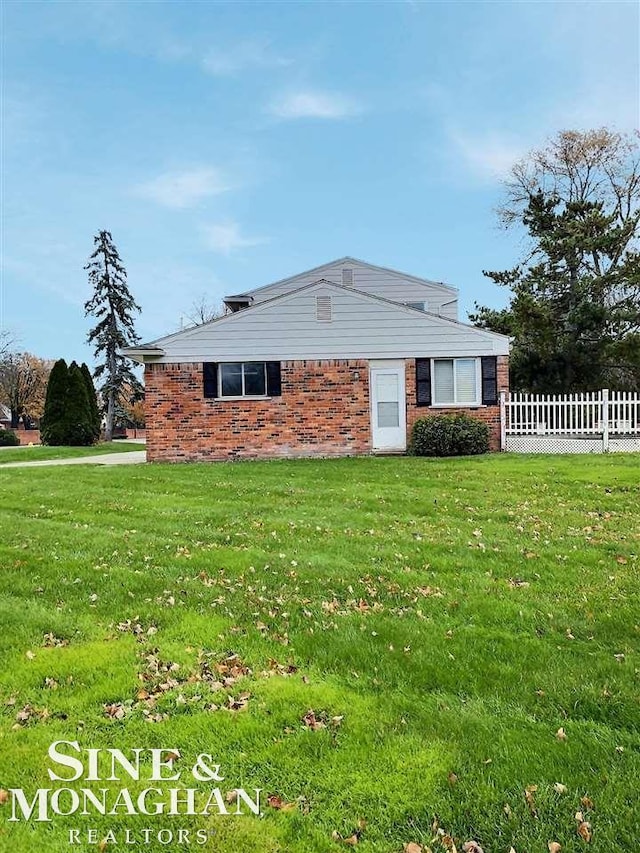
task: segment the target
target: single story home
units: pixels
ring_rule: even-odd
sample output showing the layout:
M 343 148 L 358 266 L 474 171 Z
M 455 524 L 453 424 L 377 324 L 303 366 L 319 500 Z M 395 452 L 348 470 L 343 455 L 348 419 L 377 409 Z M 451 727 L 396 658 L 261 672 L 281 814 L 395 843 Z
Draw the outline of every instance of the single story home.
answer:
M 463 323 L 458 320 L 458 291 L 450 286 L 346 257 L 283 280 L 225 298 L 227 313 L 218 319 L 122 351 L 145 366 L 147 449 L 149 461 L 224 460 L 228 459 L 349 455 L 405 451 L 413 422 L 421 416 L 445 412 L 465 412 L 490 424 L 493 448 L 498 450 L 500 430 L 499 392 L 508 389 L 509 338 Z

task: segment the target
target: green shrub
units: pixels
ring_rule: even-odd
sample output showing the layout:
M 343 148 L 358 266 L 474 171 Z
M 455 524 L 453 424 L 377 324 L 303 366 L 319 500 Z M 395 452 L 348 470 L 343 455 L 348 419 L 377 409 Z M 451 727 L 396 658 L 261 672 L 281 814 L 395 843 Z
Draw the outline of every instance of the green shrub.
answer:
M 412 429 L 411 451 L 413 455 L 424 456 L 445 456 L 474 455 L 489 452 L 489 428 L 487 424 L 464 414 L 456 415 L 441 415 L 425 417 L 416 421 Z
M 44 412 L 41 422 L 41 439 L 44 444 L 52 446 L 85 446 L 93 444 L 97 438 L 95 416 L 92 412 L 86 379 L 82 371 L 74 361 L 67 367 L 65 360 L 60 359 L 55 364 L 51 372 L 47 389 Z
M 15 432 L 11 430 L 0 430 L 0 446 L 19 446 L 20 442 L 19 438 Z

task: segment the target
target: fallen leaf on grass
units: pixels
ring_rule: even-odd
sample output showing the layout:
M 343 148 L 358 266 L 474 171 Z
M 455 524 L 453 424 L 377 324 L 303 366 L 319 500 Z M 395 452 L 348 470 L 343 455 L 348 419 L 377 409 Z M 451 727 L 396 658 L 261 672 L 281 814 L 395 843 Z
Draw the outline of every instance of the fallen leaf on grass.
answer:
M 41 722 L 46 720 L 50 717 L 50 713 L 47 708 L 39 709 L 33 708 L 29 703 L 16 713 L 16 724 L 13 728 L 14 730 L 18 730 L 32 720 L 39 718 Z
M 272 795 L 267 798 L 267 804 L 273 809 L 285 812 L 289 812 L 296 809 L 298 805 L 296 801 L 290 802 L 286 802 L 278 795 Z
M 48 648 L 57 647 L 62 647 L 67 646 L 69 642 L 68 640 L 57 637 L 51 632 L 44 635 L 43 640 L 43 646 Z
M 8 791 L 4 789 L 0 789 L 0 805 L 2 805 L 8 802 L 9 798 L 9 793 Z
M 559 794 L 563 794 L 567 793 L 567 786 L 561 783 L 557 782 L 553 785 L 555 792 Z
M 592 837 L 591 824 L 588 822 L 583 820 L 577 827 L 577 834 L 587 843 L 591 841 Z
M 226 707 L 230 710 L 236 712 L 246 709 L 251 694 L 247 692 L 240 694 L 237 699 L 228 694 Z
M 303 716 L 303 721 L 306 727 L 307 727 L 314 731 L 326 728 L 326 724 L 322 720 L 318 720 L 315 713 L 313 709 L 311 709 Z
M 563 727 L 561 727 L 557 730 L 556 734 L 556 738 L 561 741 L 566 741 L 567 737 L 566 733 Z
M 589 797 L 585 795 L 581 799 L 581 804 L 585 809 L 589 809 L 590 810 L 594 808 L 594 804 L 590 797 Z
M 403 849 L 403 853 L 423 853 L 423 847 L 419 844 L 414 842 L 410 842 L 405 844 Z
M 549 853 L 560 853 L 560 852 L 562 848 L 560 844 L 556 841 L 549 841 L 548 843 L 548 847 Z
M 118 702 L 119 703 L 105 704 L 104 707 L 105 715 L 113 719 L 119 720 L 124 718 L 126 714 L 126 708 L 122 703 Z
M 537 791 L 538 787 L 537 785 L 530 785 L 526 787 L 524 794 L 526 802 L 533 817 L 537 817 L 537 810 L 535 805 L 535 801 L 534 794 Z
M 474 840 L 471 840 L 464 843 L 462 849 L 466 853 L 484 853 L 484 852 L 480 845 Z

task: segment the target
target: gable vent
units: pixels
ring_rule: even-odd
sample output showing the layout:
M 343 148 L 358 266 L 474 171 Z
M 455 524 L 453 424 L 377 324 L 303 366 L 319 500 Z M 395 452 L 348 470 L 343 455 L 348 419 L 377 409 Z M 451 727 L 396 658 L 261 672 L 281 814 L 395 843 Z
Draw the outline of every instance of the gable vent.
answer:
M 332 305 L 331 296 L 324 296 L 320 295 L 316 297 L 316 319 L 319 321 L 331 321 L 332 317 Z
M 353 287 L 353 270 L 349 268 L 343 268 L 342 273 L 342 283 L 344 286 Z

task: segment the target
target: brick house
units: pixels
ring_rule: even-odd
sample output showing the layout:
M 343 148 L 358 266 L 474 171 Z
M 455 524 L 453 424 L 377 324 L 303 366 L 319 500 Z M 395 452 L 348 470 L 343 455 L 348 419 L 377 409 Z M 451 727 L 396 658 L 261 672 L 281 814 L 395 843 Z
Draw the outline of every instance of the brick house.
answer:
M 220 318 L 123 351 L 145 366 L 147 444 L 149 461 L 221 460 L 225 459 L 347 455 L 405 451 L 413 422 L 419 417 L 434 413 L 463 411 L 490 424 L 492 449 L 499 449 L 499 392 L 508 389 L 508 338 L 459 322 L 457 289 L 347 257 L 281 281 L 224 299 L 228 313 Z

